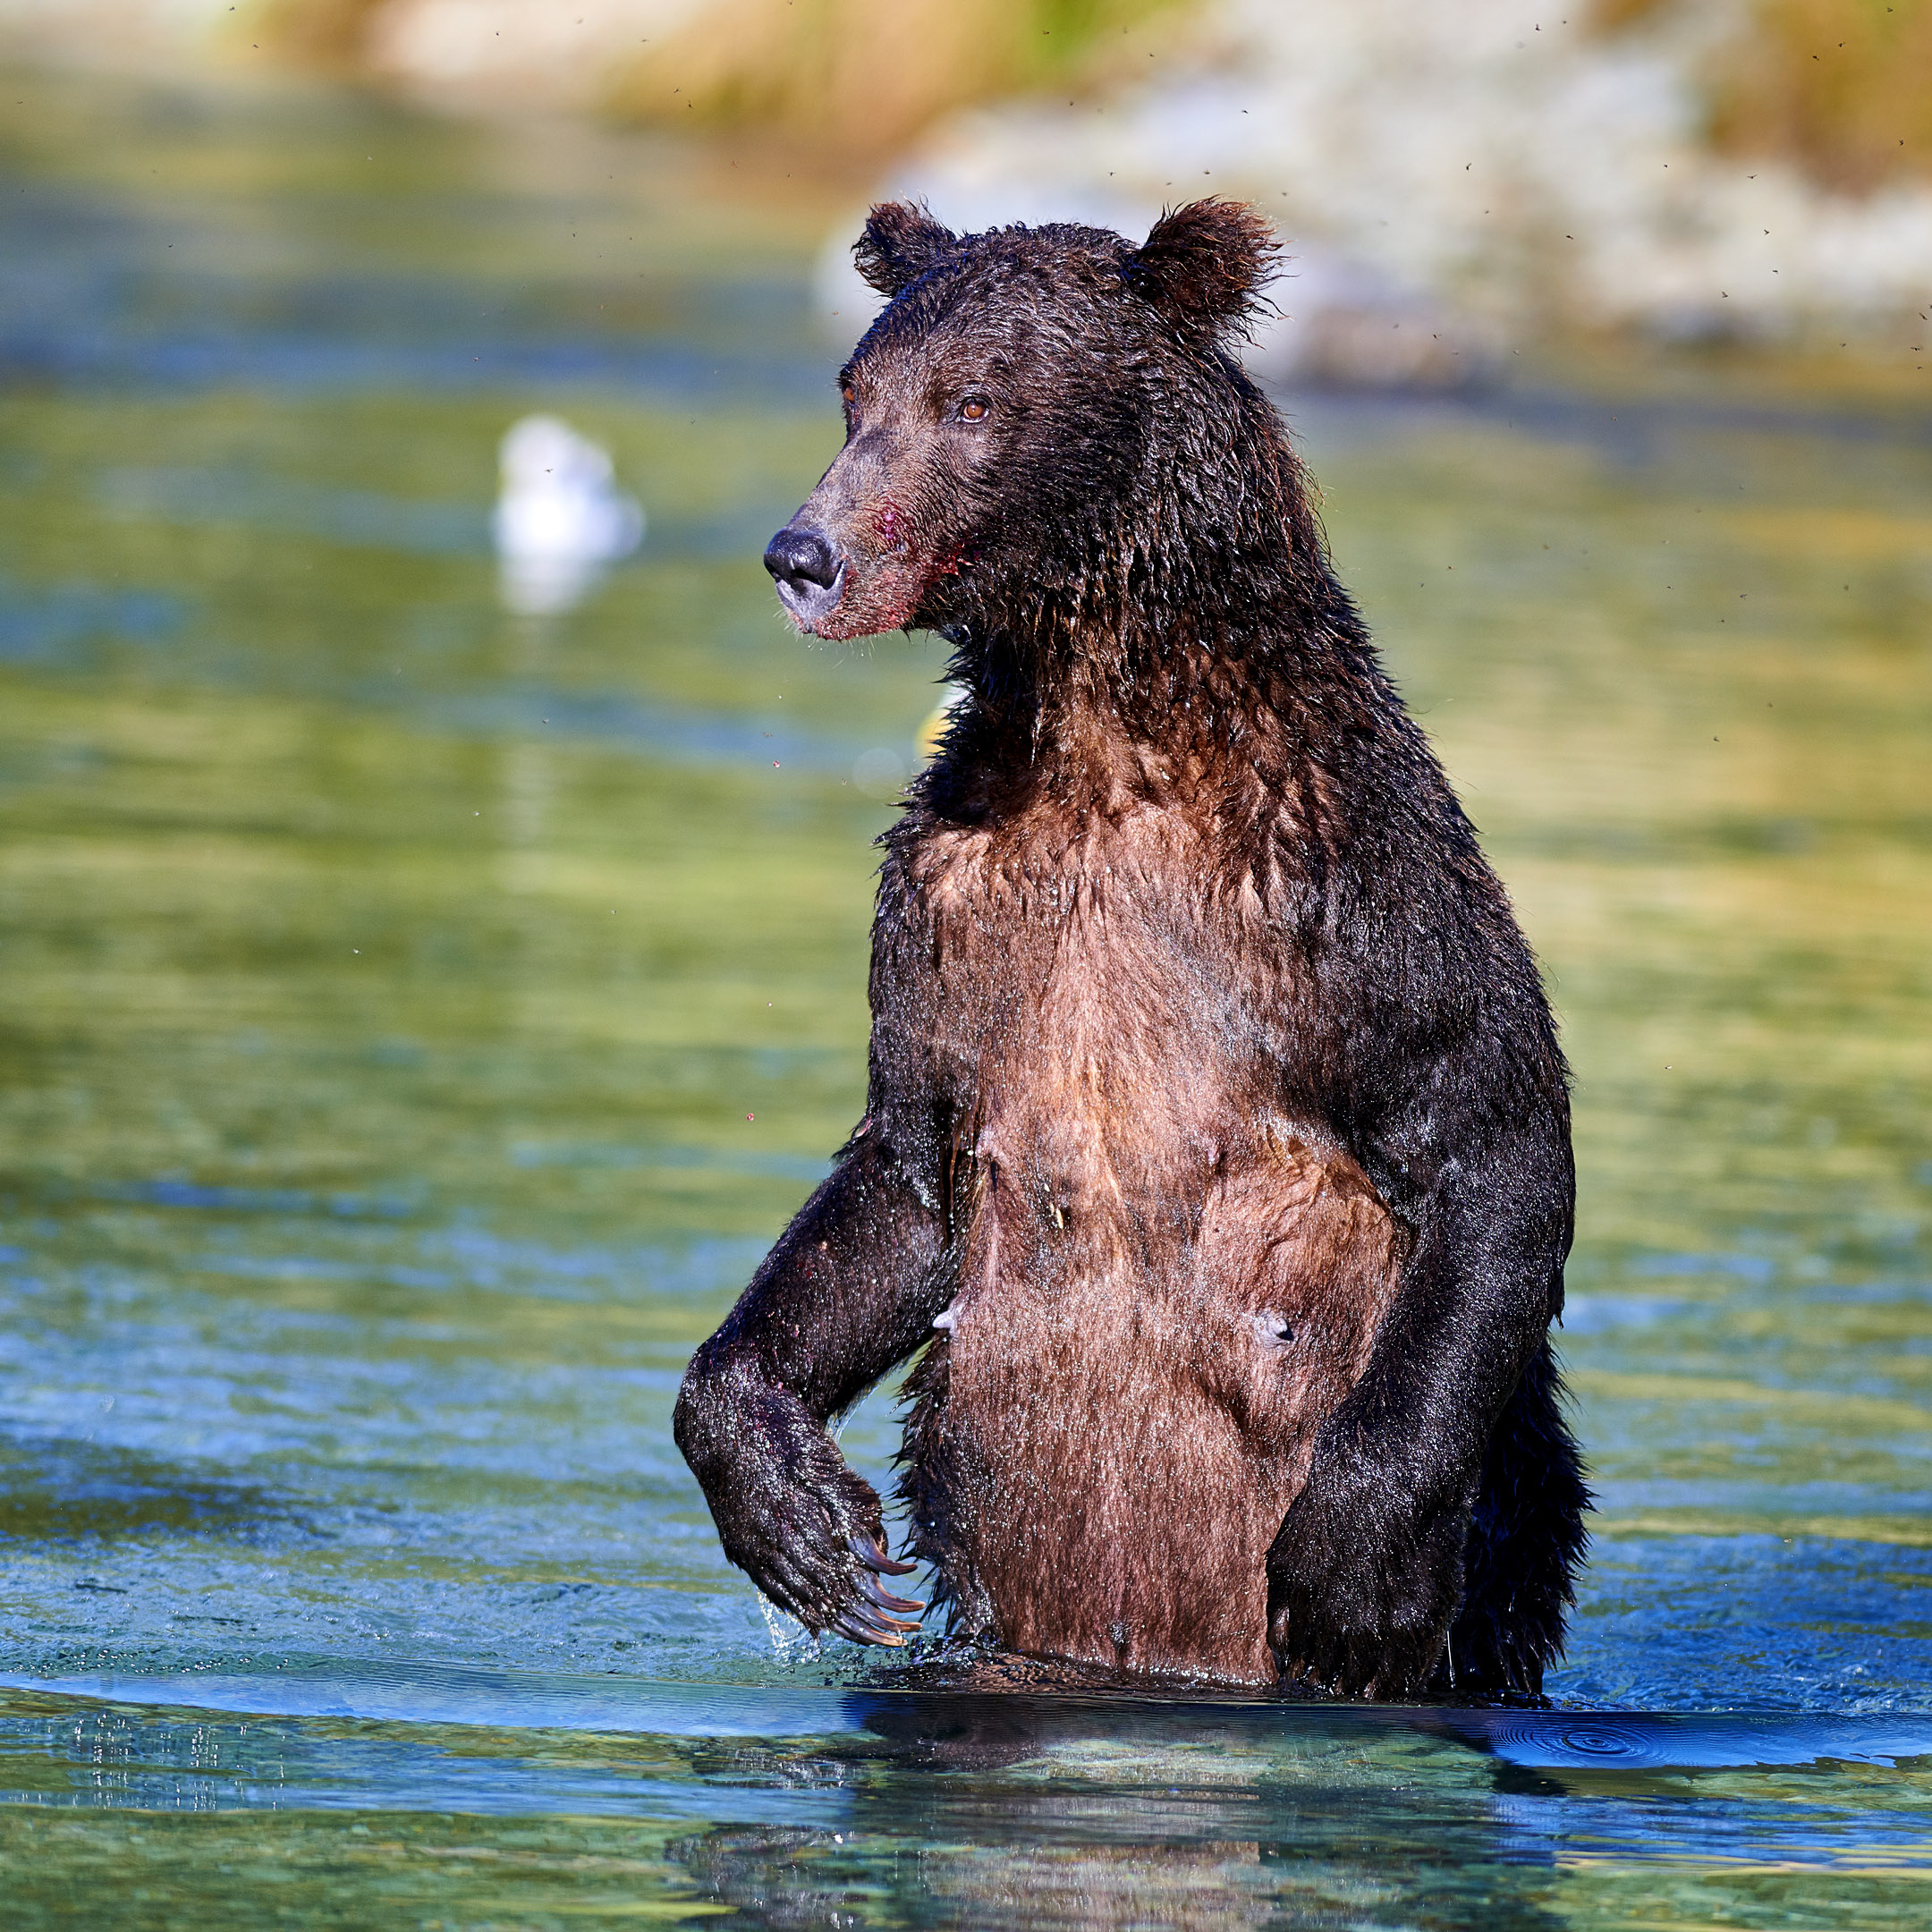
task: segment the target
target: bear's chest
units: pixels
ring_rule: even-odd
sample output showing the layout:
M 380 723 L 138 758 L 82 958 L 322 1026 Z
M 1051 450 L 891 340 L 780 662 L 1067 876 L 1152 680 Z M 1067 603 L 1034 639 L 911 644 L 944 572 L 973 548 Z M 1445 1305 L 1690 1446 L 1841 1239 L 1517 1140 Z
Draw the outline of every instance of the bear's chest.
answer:
M 1180 815 L 1149 810 L 1098 824 L 1057 820 L 1015 828 L 936 832 L 913 853 L 898 915 L 899 942 L 882 957 L 883 993 L 899 1031 L 916 1039 L 956 1142 L 996 1157 L 1062 1213 L 1112 1195 L 1133 1197 L 1155 1212 L 1155 1196 L 1199 1196 L 1240 1123 L 1268 1109 L 1277 1097 L 1280 1067 L 1298 1054 L 1290 952 L 1250 877 L 1223 863 L 1199 829 Z
M 960 1270 L 942 1328 L 921 1458 L 961 1540 L 945 1567 L 1016 1646 L 1153 1669 L 1214 1667 L 1266 1679 L 1264 1555 L 1306 1472 L 1313 1433 L 1360 1374 L 1396 1274 L 1401 1240 L 1383 1203 L 1323 1123 L 1297 1068 L 1318 1057 L 1300 1027 L 1292 951 L 1250 875 L 1215 861 L 1213 843 L 1172 815 L 1151 814 L 1059 836 L 943 833 L 911 854 L 875 981 L 890 1050 L 925 1063 L 927 1092 L 952 1147 L 947 1202 Z

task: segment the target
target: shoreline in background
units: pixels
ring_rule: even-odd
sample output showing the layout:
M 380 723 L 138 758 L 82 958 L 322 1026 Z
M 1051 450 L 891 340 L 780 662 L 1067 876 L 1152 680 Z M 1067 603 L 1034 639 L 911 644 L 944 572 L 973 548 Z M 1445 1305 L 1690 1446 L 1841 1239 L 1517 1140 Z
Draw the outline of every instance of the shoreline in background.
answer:
M 684 139 L 571 116 L 440 109 L 370 95 L 335 78 L 174 64 L 155 76 L 16 55 L 15 70 L 35 82 L 8 132 L 13 171 L 24 182 L 42 178 L 41 159 L 85 143 L 57 103 L 106 93 L 148 116 L 180 119 L 184 135 L 204 116 L 272 116 L 292 145 L 346 110 L 368 120 L 373 165 L 396 208 L 388 267 L 400 274 L 434 255 L 463 256 L 479 245 L 442 222 L 433 236 L 411 230 L 408 208 L 421 186 L 390 167 L 389 148 L 432 128 L 501 202 L 500 216 L 527 230 L 527 257 L 534 275 L 609 291 L 591 302 L 600 328 L 621 341 L 630 309 L 647 299 L 656 274 L 648 248 L 625 259 L 630 209 L 651 211 L 653 249 L 673 242 L 714 260 L 722 279 L 818 283 L 815 309 L 801 305 L 800 355 L 806 360 L 842 355 L 863 329 L 863 314 L 833 315 L 824 292 L 826 263 L 842 264 L 865 208 L 865 192 L 848 169 L 804 170 L 784 147 L 723 133 Z M 1932 406 L 1923 360 L 1857 334 L 1801 344 L 1761 340 L 1657 341 L 1637 333 L 1565 326 L 1543 330 L 1513 347 L 1493 341 L 1470 381 L 1448 383 L 1347 367 L 1260 367 L 1257 371 L 1278 394 L 1422 396 L 1450 393 L 1486 413 L 1518 396 L 1562 395 L 1609 406 L 1675 401 L 1725 410 L 1792 410 L 1796 421 L 1904 411 L 1916 424 Z M 132 225 L 150 232 L 147 254 L 170 272 L 187 265 L 173 241 L 213 271 L 233 243 L 174 233 L 191 202 L 199 225 L 209 205 L 257 189 L 255 157 L 225 182 L 222 158 L 183 139 L 178 171 L 168 168 L 166 146 L 123 169 L 111 152 L 90 154 L 84 171 Z M 0 334 L 0 377 L 14 383 L 37 379 L 31 302 Z M 1275 288 L 1280 307 L 1297 307 L 1301 246 L 1291 242 L 1287 277 Z M 384 272 L 383 257 L 369 257 L 360 273 Z M 584 208 L 583 222 L 558 218 L 572 205 Z M 364 191 L 368 182 L 343 180 L 340 191 Z M 1367 326 L 1386 326 L 1371 308 Z
M 825 0 L 810 10 L 754 0 L 0 0 L 0 46 L 178 75 L 318 75 L 498 129 L 542 124 L 547 143 L 596 141 L 622 122 L 649 127 L 730 195 L 730 177 L 816 231 L 824 306 L 843 311 L 855 284 L 841 278 L 843 232 L 867 200 L 910 193 L 957 228 L 1067 217 L 1142 229 L 1162 204 L 1214 191 L 1253 201 L 1275 217 L 1296 258 L 1260 353 L 1264 375 L 1365 387 L 1465 387 L 1496 380 L 1502 361 L 1548 339 L 1770 351 L 1827 371 L 1840 355 L 1892 363 L 1908 382 L 1923 369 L 1932 322 L 1932 177 L 1910 158 L 1932 140 L 1918 95 L 1886 69 L 1932 46 L 1932 0 L 1902 0 L 1877 25 L 1851 0 L 1596 0 L 1569 19 L 1538 21 L 1527 0 L 1473 0 L 1450 13 L 1418 0 L 1097 0 L 1072 11 L 1042 0 Z M 520 164 L 542 169 L 541 142 L 516 139 Z

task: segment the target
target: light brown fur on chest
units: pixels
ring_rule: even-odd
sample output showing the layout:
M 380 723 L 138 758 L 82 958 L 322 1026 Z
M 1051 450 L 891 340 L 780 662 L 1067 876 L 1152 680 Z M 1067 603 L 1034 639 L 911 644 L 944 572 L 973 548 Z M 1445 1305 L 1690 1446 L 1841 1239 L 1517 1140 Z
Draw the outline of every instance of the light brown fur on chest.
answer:
M 1275 1674 L 1266 1642 L 1265 1555 L 1306 1477 L 1315 1432 L 1362 1372 L 1400 1270 L 1402 1233 L 1364 1174 L 1319 1123 L 1284 1115 L 1242 1002 L 1284 996 L 1267 979 L 1241 983 L 1206 962 L 1267 949 L 1259 900 L 1250 886 L 1207 880 L 1177 902 L 1171 882 L 1189 877 L 1186 827 L 1150 818 L 1065 843 L 1060 865 L 1002 872 L 996 842 L 969 834 L 922 856 L 936 1013 L 970 982 L 996 988 L 970 1027 L 949 1011 L 959 1284 L 941 1335 L 916 1374 L 907 1450 L 919 1548 L 937 1564 L 962 1622 L 1018 1650 L 1125 1668 L 1267 1682 Z M 1004 951 L 989 967 L 983 936 L 996 930 Z

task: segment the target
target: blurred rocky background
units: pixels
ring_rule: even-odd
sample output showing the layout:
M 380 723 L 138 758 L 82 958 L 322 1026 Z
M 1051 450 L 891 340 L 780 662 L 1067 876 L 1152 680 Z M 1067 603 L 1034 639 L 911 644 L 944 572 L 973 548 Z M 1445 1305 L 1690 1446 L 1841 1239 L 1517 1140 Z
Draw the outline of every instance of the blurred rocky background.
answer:
M 100 62 L 275 65 L 334 73 L 466 113 L 581 116 L 682 130 L 701 141 L 751 144 L 855 208 L 878 192 L 917 195 L 955 226 L 1073 216 L 1135 230 L 1166 203 L 1211 191 L 1256 199 L 1289 237 L 1293 265 L 1252 360 L 1267 376 L 1372 385 L 1453 386 L 1483 379 L 1524 343 L 1558 334 L 1782 344 L 1918 366 L 1932 291 L 1932 0 L 0 0 L 0 33 L 25 49 Z M 846 328 L 871 299 L 848 271 L 844 215 L 827 224 L 820 295 Z

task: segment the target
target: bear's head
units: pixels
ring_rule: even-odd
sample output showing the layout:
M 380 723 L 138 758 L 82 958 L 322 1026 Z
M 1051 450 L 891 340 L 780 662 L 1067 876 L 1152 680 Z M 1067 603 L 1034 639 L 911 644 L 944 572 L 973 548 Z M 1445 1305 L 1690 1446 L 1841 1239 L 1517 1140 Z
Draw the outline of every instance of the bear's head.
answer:
M 1251 208 L 1211 199 L 1165 214 L 1140 247 L 1110 232 L 1063 225 L 956 236 L 919 207 L 888 203 L 874 208 L 854 251 L 861 274 L 890 300 L 839 376 L 847 440 L 818 486 L 764 555 L 784 607 L 803 632 L 840 640 L 894 629 L 1025 623 L 1029 610 L 1119 606 L 1183 550 L 1251 546 L 1255 500 L 1282 464 L 1247 449 L 1258 438 L 1292 467 L 1275 416 L 1247 381 L 1225 345 L 1250 318 L 1278 258 L 1273 230 Z

